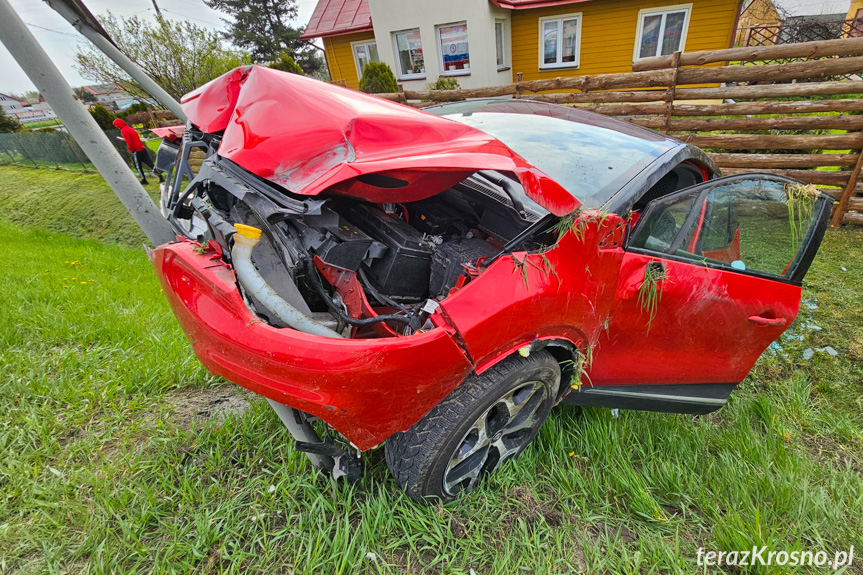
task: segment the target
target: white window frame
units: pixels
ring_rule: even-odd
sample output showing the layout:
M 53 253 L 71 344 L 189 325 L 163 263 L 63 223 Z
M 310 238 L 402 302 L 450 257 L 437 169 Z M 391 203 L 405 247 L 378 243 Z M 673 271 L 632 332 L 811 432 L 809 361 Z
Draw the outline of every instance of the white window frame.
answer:
M 494 23 L 495 39 L 495 55 L 497 60 L 497 34 L 498 26 L 500 26 L 501 32 L 501 38 L 502 62 L 497 65 L 497 71 L 503 71 L 511 69 L 508 63 L 506 44 L 507 37 L 506 32 L 506 20 L 500 19 L 496 19 Z
M 464 70 L 447 71 L 445 65 L 441 48 L 440 33 L 441 28 L 463 25 L 467 28 L 467 21 L 458 21 L 455 22 L 437 25 L 435 27 L 436 48 L 439 58 L 440 76 L 467 76 L 471 74 L 471 69 Z M 470 60 L 469 35 L 469 31 L 468 34 L 468 54 Z
M 693 4 L 688 4 L 672 5 L 639 10 L 638 15 L 634 49 L 633 50 L 633 61 L 640 59 L 639 53 L 642 41 L 643 23 L 646 16 L 676 12 L 685 11 L 685 14 L 679 50 L 682 51 L 685 49 Z M 657 44 L 657 51 L 661 51 L 662 40 L 666 19 L 664 17 L 659 34 L 659 40 Z
M 539 18 L 539 70 L 566 68 L 577 69 L 580 65 L 580 51 L 582 39 L 582 31 L 583 13 L 577 13 L 565 14 Z M 549 21 L 560 21 L 559 30 L 557 56 L 557 62 L 550 64 L 544 62 L 545 49 L 544 42 L 544 24 Z M 563 20 L 577 20 L 575 62 L 561 62 L 563 47 Z
M 351 50 L 357 71 L 357 75 L 358 79 L 362 79 L 362 69 L 360 68 L 359 61 L 356 54 L 355 47 L 358 46 L 364 46 L 366 50 L 367 56 L 370 62 L 372 61 L 370 55 L 368 48 L 369 45 L 376 45 L 376 39 L 370 39 L 361 41 L 351 42 Z M 380 60 L 380 53 L 378 52 L 379 62 Z
M 392 44 L 393 45 L 396 68 L 396 75 L 398 80 L 412 80 L 425 79 L 427 71 L 426 56 L 425 48 L 423 46 L 423 61 L 426 72 L 422 73 L 412 73 L 406 74 L 401 72 L 397 35 L 409 33 L 415 31 L 420 33 L 420 41 L 422 46 L 422 36 L 420 28 L 410 28 L 391 32 Z

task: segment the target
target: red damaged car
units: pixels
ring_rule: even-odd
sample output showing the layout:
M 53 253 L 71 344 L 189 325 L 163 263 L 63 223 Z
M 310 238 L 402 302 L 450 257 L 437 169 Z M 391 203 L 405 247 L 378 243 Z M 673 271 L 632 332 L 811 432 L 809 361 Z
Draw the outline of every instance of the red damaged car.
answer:
M 265 68 L 246 67 L 227 74 L 183 97 L 188 126 L 167 130 L 156 161 L 169 175 L 161 206 L 178 232 L 178 241 L 157 248 L 150 254 L 172 308 L 207 369 L 269 399 L 304 451 L 335 475 L 357 476 L 359 453 L 385 443 L 386 459 L 396 481 L 412 498 L 451 500 L 524 450 L 557 403 L 698 414 L 718 410 L 767 346 L 785 330 L 798 313 L 802 281 L 825 231 L 832 201 L 812 188 L 775 175 L 756 174 L 723 178 L 701 150 L 655 132 L 573 108 L 520 100 L 479 100 L 430 107 L 422 111 L 302 77 Z M 323 439 L 308 424 L 316 418 L 327 424 Z

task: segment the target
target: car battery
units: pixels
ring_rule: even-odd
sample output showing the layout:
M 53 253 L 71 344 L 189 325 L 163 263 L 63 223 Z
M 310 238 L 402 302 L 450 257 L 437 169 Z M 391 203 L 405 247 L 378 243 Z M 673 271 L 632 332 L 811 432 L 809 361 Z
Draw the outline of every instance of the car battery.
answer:
M 431 260 L 433 248 L 429 241 L 424 240 L 422 234 L 401 219 L 387 214 L 376 207 L 366 204 L 357 204 L 344 214 L 358 227 L 375 240 L 384 244 L 388 248 L 382 257 L 374 259 L 368 267 L 368 276 L 375 289 L 396 300 L 407 302 L 420 301 L 427 295 L 430 275 Z

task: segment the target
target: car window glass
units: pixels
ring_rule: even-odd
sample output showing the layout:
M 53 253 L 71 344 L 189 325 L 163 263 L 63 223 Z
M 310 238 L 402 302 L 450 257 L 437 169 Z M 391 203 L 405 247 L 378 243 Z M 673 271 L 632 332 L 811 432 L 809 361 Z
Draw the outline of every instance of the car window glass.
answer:
M 684 224 L 694 202 L 700 193 L 698 190 L 690 193 L 683 194 L 672 200 L 658 204 L 639 223 L 629 243 L 630 247 L 642 248 L 647 250 L 667 253 Z
M 817 210 L 818 195 L 814 187 L 761 178 L 754 178 L 735 181 L 715 186 L 702 195 L 703 187 L 685 194 L 666 206 L 660 204 L 646 214 L 644 221 L 639 222 L 630 245 L 653 251 L 660 251 L 704 263 L 780 276 L 788 275 L 805 242 Z M 667 226 L 671 220 L 665 213 L 675 207 L 683 206 L 688 201 L 692 211 L 685 232 L 679 237 L 668 239 L 668 232 L 663 230 L 662 221 Z

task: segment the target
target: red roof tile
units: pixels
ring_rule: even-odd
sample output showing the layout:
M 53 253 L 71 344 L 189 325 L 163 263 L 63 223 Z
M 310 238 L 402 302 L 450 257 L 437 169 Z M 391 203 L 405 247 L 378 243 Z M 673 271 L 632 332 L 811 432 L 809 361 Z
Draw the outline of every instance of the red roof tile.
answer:
M 588 0 L 490 0 L 496 5 L 502 8 L 517 10 L 520 9 L 539 8 L 544 7 L 570 4 L 587 1 Z
M 372 30 L 371 16 L 367 0 L 318 0 L 318 3 L 308 24 L 301 37 L 306 39 L 339 35 L 344 34 Z

